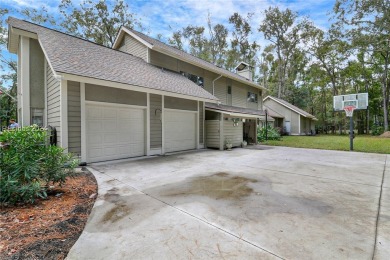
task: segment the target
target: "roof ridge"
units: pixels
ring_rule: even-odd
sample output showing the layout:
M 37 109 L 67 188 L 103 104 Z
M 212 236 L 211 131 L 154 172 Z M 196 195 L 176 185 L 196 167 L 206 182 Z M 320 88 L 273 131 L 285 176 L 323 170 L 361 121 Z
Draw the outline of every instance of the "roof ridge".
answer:
M 315 116 L 306 111 L 299 107 L 285 100 L 275 97 L 274 97 L 270 95 L 268 95 L 265 99 L 268 97 L 272 99 L 276 99 L 274 100 L 278 101 L 286 106 L 292 106 L 293 109 L 297 109 L 302 111 L 312 117 L 315 118 Z M 288 104 L 283 104 L 286 103 Z
M 41 28 L 65 35 L 71 37 L 75 38 L 79 40 L 82 40 L 89 43 L 115 51 L 123 53 L 124 53 L 135 57 L 137 57 L 129 53 L 118 50 L 112 48 L 95 42 L 78 36 L 67 33 L 62 31 L 44 26 L 33 22 L 22 19 L 17 18 L 9 15 L 7 20 L 11 18 L 12 19 L 13 19 L 31 24 L 35 26 L 41 27 Z
M 233 73 L 238 76 L 245 80 L 249 80 L 244 77 L 238 74 L 233 72 L 234 71 L 227 70 L 226 68 L 220 67 L 216 65 L 209 61 L 205 60 L 183 50 L 177 48 L 161 41 L 157 39 L 145 34 L 142 32 L 129 28 L 125 26 L 123 26 L 127 29 L 133 32 L 141 34 L 145 36 L 161 43 L 171 48 L 173 48 L 188 55 L 190 55 L 195 58 L 208 63 L 213 66 L 214 66 L 219 69 L 222 69 L 230 73 Z M 154 46 L 156 46 L 152 43 L 149 44 L 151 44 Z M 254 81 L 253 83 L 255 83 Z

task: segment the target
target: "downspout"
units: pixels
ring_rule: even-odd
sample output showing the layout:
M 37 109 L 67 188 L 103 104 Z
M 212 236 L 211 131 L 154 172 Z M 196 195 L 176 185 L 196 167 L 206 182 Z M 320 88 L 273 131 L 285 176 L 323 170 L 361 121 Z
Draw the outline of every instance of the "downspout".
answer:
M 214 91 L 215 87 L 214 85 L 215 81 L 216 81 L 222 77 L 222 75 L 218 76 L 217 78 L 212 81 L 212 94 L 214 97 L 215 89 Z

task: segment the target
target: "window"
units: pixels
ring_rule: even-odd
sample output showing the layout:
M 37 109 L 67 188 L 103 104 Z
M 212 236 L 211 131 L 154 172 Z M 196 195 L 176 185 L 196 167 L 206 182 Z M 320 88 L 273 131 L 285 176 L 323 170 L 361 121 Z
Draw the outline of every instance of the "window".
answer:
M 227 89 L 228 94 L 232 94 L 232 91 L 231 86 L 228 86 L 228 91 Z
M 31 108 L 31 124 L 35 124 L 39 126 L 43 126 L 43 118 L 44 110 L 39 108 Z
M 258 95 L 256 93 L 248 92 L 248 94 L 247 101 L 250 102 L 257 103 L 258 101 Z
M 182 71 L 179 73 L 186 77 L 193 82 L 199 86 L 204 87 L 204 81 L 203 77 L 200 77 L 196 75 L 195 75 L 185 72 Z

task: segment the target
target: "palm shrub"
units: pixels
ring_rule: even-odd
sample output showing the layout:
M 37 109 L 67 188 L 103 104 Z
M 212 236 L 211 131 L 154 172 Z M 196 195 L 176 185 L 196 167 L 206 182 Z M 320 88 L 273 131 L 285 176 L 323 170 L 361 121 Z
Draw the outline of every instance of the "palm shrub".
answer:
M 271 127 L 273 126 L 268 125 L 267 127 L 258 128 L 257 136 L 258 142 L 264 142 L 266 139 L 266 131 L 268 131 L 267 136 L 268 140 L 281 140 L 281 136 L 278 130 L 278 129 Z
M 0 203 L 7 203 L 14 204 L 18 202 L 28 202 L 33 203 L 37 197 L 46 198 L 49 186 L 57 184 L 60 185 L 64 183 L 67 176 L 71 175 L 78 163 L 71 154 L 64 153 L 62 148 L 55 146 L 48 145 L 48 135 L 46 129 L 42 129 L 37 126 L 29 126 L 13 130 L 8 130 L 4 131 L 2 137 L 3 141 L 6 145 L 0 149 Z

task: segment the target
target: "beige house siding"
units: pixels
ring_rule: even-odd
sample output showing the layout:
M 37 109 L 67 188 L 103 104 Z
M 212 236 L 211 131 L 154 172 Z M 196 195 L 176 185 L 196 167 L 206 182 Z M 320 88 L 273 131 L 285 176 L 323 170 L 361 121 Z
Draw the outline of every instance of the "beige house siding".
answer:
M 199 102 L 199 134 L 199 143 L 202 144 L 204 143 L 204 132 L 203 134 L 204 128 L 204 104 L 203 102 Z
M 212 82 L 216 77 L 217 79 L 218 75 L 214 73 L 208 71 L 204 71 L 204 89 L 210 93 L 212 94 L 213 93 L 212 88 Z
M 196 75 L 200 77 L 204 77 L 204 69 L 201 68 L 185 62 L 178 60 L 178 71 L 181 71 L 186 72 L 191 74 Z
M 218 98 L 220 100 L 221 104 L 227 104 L 227 89 L 226 80 L 225 78 L 221 78 L 216 81 L 215 80 L 214 88 L 215 86 L 214 92 L 214 96 Z
M 80 82 L 68 81 L 68 92 L 67 90 L 68 98 L 68 151 L 74 154 L 81 155 L 81 117 L 80 94 Z
M 197 101 L 184 99 L 173 97 L 165 96 L 164 99 L 164 108 L 172 109 L 176 109 L 193 111 L 197 111 L 198 109 Z
M 233 122 L 231 118 L 227 119 L 229 120 L 223 120 L 223 124 L 224 130 L 223 128 L 224 139 L 224 144 L 228 138 L 232 143 L 233 145 L 233 147 L 241 146 L 241 145 L 243 141 L 243 122 L 241 121 L 238 122 L 238 126 L 234 126 Z
M 85 96 L 86 100 L 90 101 L 94 101 L 110 103 L 123 104 L 130 105 L 147 106 L 147 98 L 146 93 L 142 92 L 114 88 L 98 85 L 89 84 L 85 84 Z
M 242 107 L 246 108 L 247 106 L 247 88 L 242 84 L 238 84 L 240 83 L 233 82 L 232 91 L 232 105 L 238 107 Z
M 299 121 L 301 116 L 298 114 L 290 110 L 291 126 L 291 134 L 296 135 L 296 134 L 300 134 L 299 130 L 299 126 L 300 122 Z
M 57 145 L 61 146 L 61 137 L 60 139 L 61 134 L 60 115 L 60 81 L 55 78 L 53 73 L 49 65 L 47 65 L 46 81 L 47 87 L 47 125 L 50 126 L 55 127 L 57 132 Z
M 150 55 L 150 63 L 156 66 L 161 67 L 174 71 L 178 72 L 178 60 L 174 58 L 160 53 L 152 50 L 149 51 Z
M 220 144 L 220 133 L 219 129 L 220 125 L 220 121 L 218 120 L 206 120 L 205 122 L 206 142 L 206 147 L 211 148 L 219 148 Z
M 38 41 L 34 39 L 30 39 L 29 49 L 30 55 L 29 61 L 30 89 L 30 107 L 33 108 L 45 109 L 44 102 L 45 104 L 44 97 L 44 91 L 45 93 L 44 84 L 44 80 L 45 60 L 43 52 Z
M 161 148 L 162 144 L 162 125 L 161 121 L 162 105 L 162 97 L 161 95 L 157 95 L 151 94 L 150 97 L 150 146 L 152 149 L 155 148 Z
M 133 55 L 141 58 L 146 61 L 147 61 L 148 55 L 148 48 L 144 45 L 138 41 L 133 38 L 132 36 L 127 35 L 126 34 L 121 43 L 121 48 L 120 46 L 119 50 Z

